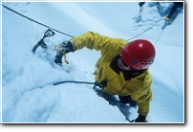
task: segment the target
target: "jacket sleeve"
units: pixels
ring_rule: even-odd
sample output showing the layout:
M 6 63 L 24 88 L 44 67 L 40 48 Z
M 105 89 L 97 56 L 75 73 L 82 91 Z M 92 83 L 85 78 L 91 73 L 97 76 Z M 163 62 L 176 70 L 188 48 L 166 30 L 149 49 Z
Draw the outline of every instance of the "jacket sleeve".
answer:
M 119 49 L 124 46 L 127 42 L 126 40 L 122 39 L 115 38 L 111 38 L 106 36 L 101 35 L 97 33 L 89 32 L 86 33 L 71 39 L 70 42 L 71 40 L 74 50 L 78 50 L 83 48 L 86 47 L 89 49 L 101 50 L 102 54 L 104 53 L 105 54 L 107 50 L 113 49 L 114 50 Z
M 131 98 L 135 101 L 137 101 L 139 106 L 138 110 L 138 114 L 139 113 L 142 115 L 146 116 L 148 114 L 149 110 L 150 101 L 152 100 L 152 94 L 150 86 L 149 88 L 144 89 L 146 90 L 142 89 L 140 90 L 132 94 L 131 93 Z

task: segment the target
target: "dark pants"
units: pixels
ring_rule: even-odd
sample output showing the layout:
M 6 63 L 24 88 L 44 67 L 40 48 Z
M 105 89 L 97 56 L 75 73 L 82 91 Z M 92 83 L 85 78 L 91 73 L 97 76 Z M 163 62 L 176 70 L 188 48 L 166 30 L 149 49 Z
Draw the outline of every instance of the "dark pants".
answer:
M 130 95 L 126 96 L 119 96 L 120 103 L 121 102 L 124 104 L 128 104 L 133 107 L 135 107 L 137 104 L 137 102 L 132 100 Z
M 129 96 L 119 96 L 120 103 L 121 102 L 124 104 L 129 103 L 131 100 L 130 94 Z

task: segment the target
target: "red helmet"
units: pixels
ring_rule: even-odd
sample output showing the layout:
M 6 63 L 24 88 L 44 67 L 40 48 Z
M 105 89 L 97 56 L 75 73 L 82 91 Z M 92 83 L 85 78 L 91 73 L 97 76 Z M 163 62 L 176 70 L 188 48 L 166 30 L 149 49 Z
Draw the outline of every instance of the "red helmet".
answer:
M 121 52 L 121 56 L 123 60 L 130 68 L 137 69 L 145 69 L 149 67 L 154 61 L 155 55 L 155 49 L 151 42 L 148 41 L 143 39 L 139 39 L 134 41 L 133 41 L 129 43 L 123 47 Z

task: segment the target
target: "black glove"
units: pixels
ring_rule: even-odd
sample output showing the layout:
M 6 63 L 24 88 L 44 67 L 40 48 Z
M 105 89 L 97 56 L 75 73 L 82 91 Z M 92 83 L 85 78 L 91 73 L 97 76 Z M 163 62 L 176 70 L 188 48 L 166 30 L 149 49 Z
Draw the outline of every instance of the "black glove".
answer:
M 130 121 L 133 122 L 147 122 L 146 117 L 146 116 L 139 114 L 137 118 L 137 119 Z
M 132 100 L 130 95 L 126 96 L 119 96 L 119 100 L 124 104 L 127 104 L 128 102 L 129 106 L 134 107 L 136 108 L 137 106 L 137 102 Z
M 74 51 L 74 49 L 72 43 L 69 41 L 64 42 L 60 43 L 62 44 L 56 45 L 55 49 L 57 52 L 57 54 L 56 54 L 54 62 L 57 64 L 61 65 L 62 63 L 62 58 L 64 54 Z
M 102 86 L 102 84 L 96 81 L 95 80 L 94 86 L 96 87 L 97 86 L 101 88 Z
M 108 84 L 106 83 L 108 82 L 104 81 L 100 83 L 96 81 L 95 80 L 94 87 L 92 88 L 99 87 L 101 88 L 106 86 Z

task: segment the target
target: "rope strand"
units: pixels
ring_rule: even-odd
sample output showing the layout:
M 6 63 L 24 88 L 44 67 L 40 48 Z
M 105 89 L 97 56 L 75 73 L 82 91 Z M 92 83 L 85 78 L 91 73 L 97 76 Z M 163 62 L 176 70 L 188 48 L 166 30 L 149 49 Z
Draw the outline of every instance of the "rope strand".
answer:
M 158 21 L 157 21 L 150 27 L 145 30 L 141 33 L 131 38 L 127 39 L 128 41 L 139 36 L 140 36 L 149 30 L 153 27 L 160 21 L 165 17 L 160 18 Z
M 25 18 L 36 23 L 45 27 L 53 30 L 61 34 L 69 37 L 74 38 L 74 36 L 68 34 L 60 31 L 51 27 L 37 21 L 22 14 L 6 6 L 2 5 L 2 6 L 10 11 L 14 12 L 15 13 L 20 16 Z M 157 21 L 151 26 L 145 30 L 141 33 L 131 38 L 127 39 L 128 41 L 139 36 L 140 36 L 149 30 L 153 27 L 160 21 L 164 18 L 163 17 L 161 18 Z M 161 35 L 160 35 L 157 41 L 156 40 L 156 44 L 159 39 Z M 162 32 L 161 33 L 162 35 Z
M 13 12 L 18 15 L 29 20 L 34 22 L 45 27 L 53 30 L 59 33 L 69 37 L 73 38 L 74 36 L 68 34 L 60 31 L 51 27 L 37 21 L 22 14 L 6 6 L 2 5 L 2 6 L 12 12 Z

